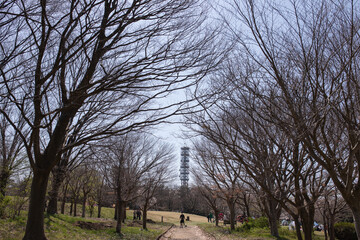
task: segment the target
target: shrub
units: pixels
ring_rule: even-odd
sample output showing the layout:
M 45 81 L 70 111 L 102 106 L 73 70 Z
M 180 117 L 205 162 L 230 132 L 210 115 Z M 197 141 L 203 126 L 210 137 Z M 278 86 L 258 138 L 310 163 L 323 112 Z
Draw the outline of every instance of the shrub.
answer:
M 343 222 L 339 222 L 334 225 L 335 237 L 340 240 L 357 240 L 357 237 L 354 225 L 353 223 Z
M 4 218 L 6 214 L 5 215 L 5 210 L 8 206 L 11 200 L 11 198 L 7 196 L 3 196 L 0 192 L 0 218 Z
M 260 228 L 269 228 L 269 225 L 268 218 L 264 217 L 261 217 L 256 219 L 255 218 L 254 223 L 255 227 Z
M 268 219 L 265 217 L 261 217 L 256 219 L 249 218 L 248 222 L 246 222 L 236 229 L 236 231 L 240 232 L 244 232 L 248 231 L 253 228 L 269 228 L 269 226 Z

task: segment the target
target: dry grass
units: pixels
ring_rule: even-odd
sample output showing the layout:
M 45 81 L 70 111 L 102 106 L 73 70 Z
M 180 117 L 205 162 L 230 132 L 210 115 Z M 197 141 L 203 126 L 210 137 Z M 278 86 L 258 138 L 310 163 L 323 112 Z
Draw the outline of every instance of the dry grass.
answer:
M 174 224 L 179 224 L 180 220 L 180 212 L 176 212 L 158 211 L 149 211 L 148 214 L 148 218 L 149 218 L 157 222 L 161 222 L 161 217 L 163 217 L 163 221 L 166 222 Z M 185 217 L 189 217 L 190 221 L 186 221 L 186 224 L 189 225 L 196 225 L 200 223 L 207 223 L 207 219 L 206 217 L 197 215 L 184 213 Z

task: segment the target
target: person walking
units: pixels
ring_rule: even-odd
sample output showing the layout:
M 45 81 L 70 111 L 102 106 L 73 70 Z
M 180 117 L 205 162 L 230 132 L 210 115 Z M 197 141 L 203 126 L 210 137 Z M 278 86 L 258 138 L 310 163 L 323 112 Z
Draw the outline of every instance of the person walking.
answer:
M 185 217 L 183 213 L 181 213 L 180 218 L 180 226 L 182 229 L 184 225 L 185 227 Z
M 213 215 L 210 211 L 209 215 L 210 223 L 214 222 L 213 221 Z

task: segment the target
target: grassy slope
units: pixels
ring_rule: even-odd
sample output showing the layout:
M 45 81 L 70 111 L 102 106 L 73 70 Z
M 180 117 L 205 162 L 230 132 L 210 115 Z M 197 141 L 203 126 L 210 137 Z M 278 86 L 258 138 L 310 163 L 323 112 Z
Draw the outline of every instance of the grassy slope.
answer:
M 203 224 L 198 225 L 206 232 L 209 233 L 218 239 L 228 240 L 233 239 L 237 239 L 258 240 L 264 240 L 277 239 L 271 235 L 269 229 L 254 228 L 247 232 L 239 232 L 235 231 L 231 232 L 229 225 L 225 226 L 221 223 L 218 228 L 213 225 Z M 287 227 L 281 227 L 279 230 L 279 234 L 282 240 L 295 240 L 297 239 L 295 231 L 289 231 Z M 323 240 L 325 239 L 322 233 L 316 232 L 315 233 L 313 240 Z
M 59 214 L 54 216 L 45 216 L 45 232 L 49 240 L 67 240 L 71 239 L 84 240 L 86 239 L 97 240 L 111 239 L 146 240 L 154 239 L 169 228 L 173 224 L 179 225 L 179 219 L 180 213 L 173 212 L 153 211 L 149 211 L 148 218 L 156 222 L 155 224 L 148 224 L 148 231 L 141 230 L 141 223 L 137 222 L 133 223 L 132 218 L 133 211 L 129 210 L 127 214 L 128 218 L 125 225 L 122 230 L 124 235 L 121 239 L 115 232 L 115 226 L 116 222 L 112 219 L 114 214 L 114 209 L 110 208 L 102 208 L 102 219 L 94 218 L 89 218 L 73 217 L 66 215 Z M 269 230 L 263 229 L 254 229 L 245 233 L 234 232 L 230 233 L 229 226 L 223 226 L 221 222 L 219 227 L 215 227 L 214 224 L 207 223 L 207 218 L 201 216 L 189 214 L 184 215 L 190 217 L 190 221 L 185 222 L 188 225 L 198 225 L 204 230 L 219 239 L 229 240 L 230 239 L 254 239 L 258 240 L 275 239 L 270 234 Z M 7 240 L 17 240 L 23 237 L 26 221 L 25 212 L 22 216 L 14 220 L 6 219 L 0 219 L 0 239 Z M 83 229 L 74 224 L 78 221 L 101 222 L 112 226 L 113 227 L 101 230 L 91 230 Z M 284 227 L 280 229 L 281 238 L 285 240 L 296 240 L 295 231 L 289 231 Z M 321 240 L 325 238 L 320 234 L 316 232 L 315 240 Z M 161 223 L 162 216 L 164 223 Z
M 114 209 L 108 208 L 103 208 L 102 215 L 102 219 L 94 218 L 90 218 L 72 217 L 67 215 L 59 214 L 53 216 L 45 215 L 45 234 L 49 240 L 55 239 L 64 240 L 74 239 L 79 240 L 91 239 L 92 240 L 117 239 L 127 239 L 131 240 L 144 239 L 154 239 L 169 228 L 173 224 L 169 223 L 162 223 L 158 222 L 161 218 L 157 219 L 158 213 L 153 215 L 150 211 L 149 218 L 157 222 L 158 223 L 152 224 L 148 223 L 148 231 L 142 231 L 140 223 L 134 223 L 131 219 L 132 215 L 132 211 L 128 211 L 128 218 L 122 230 L 124 236 L 121 238 L 115 233 L 115 226 L 116 222 L 112 219 L 114 214 Z M 22 238 L 24 233 L 26 222 L 26 213 L 23 213 L 23 215 L 15 219 L 0 219 L 0 239 L 5 240 L 18 240 Z M 110 228 L 99 230 L 90 230 L 81 228 L 75 224 L 77 221 L 98 222 L 106 223 L 113 226 Z

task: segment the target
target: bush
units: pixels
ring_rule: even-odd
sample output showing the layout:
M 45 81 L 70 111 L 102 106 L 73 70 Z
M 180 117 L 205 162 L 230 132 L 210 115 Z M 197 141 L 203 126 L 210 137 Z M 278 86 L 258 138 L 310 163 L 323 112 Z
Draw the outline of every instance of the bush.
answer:
M 256 219 L 249 218 L 248 222 L 246 222 L 236 229 L 236 231 L 240 232 L 244 232 L 248 231 L 253 228 L 267 228 L 268 230 L 269 226 L 268 219 L 265 217 L 261 217 Z
M 357 237 L 354 225 L 353 223 L 343 222 L 339 222 L 334 225 L 335 237 L 340 240 L 357 240 Z
M 269 228 L 269 223 L 268 218 L 264 217 L 261 217 L 256 219 L 255 218 L 254 223 L 255 227 L 260 228 Z
M 0 192 L 0 218 L 2 218 L 6 217 L 5 210 L 8 206 L 11 200 L 10 197 L 6 196 L 4 197 Z

